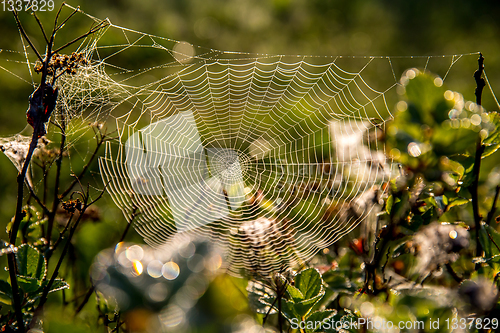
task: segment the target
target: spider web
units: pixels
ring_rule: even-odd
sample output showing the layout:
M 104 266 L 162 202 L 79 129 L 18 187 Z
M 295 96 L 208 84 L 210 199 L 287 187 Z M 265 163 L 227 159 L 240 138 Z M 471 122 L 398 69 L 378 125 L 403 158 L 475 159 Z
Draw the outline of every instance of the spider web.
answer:
M 458 59 L 478 54 L 416 57 L 333 57 L 265 55 L 215 50 L 127 29 L 110 23 L 108 27 L 83 42 L 77 50 L 85 54 L 90 64 L 73 76 L 62 76 L 59 82 L 58 119 L 71 120 L 68 131 L 76 134 L 76 140 L 87 127 L 81 124 L 98 121 L 116 129 L 119 139 L 106 144 L 105 155 L 99 159 L 100 172 L 107 191 L 128 220 L 133 220 L 136 229 L 149 245 L 158 246 L 167 242 L 177 233 L 207 237 L 227 250 L 226 267 L 234 275 L 258 274 L 265 275 L 301 264 L 348 233 L 368 216 L 383 191 L 383 184 L 396 174 L 380 139 L 384 136 L 386 122 L 392 118 L 391 111 L 397 100 L 398 79 L 404 68 L 415 66 L 432 69 L 446 79 Z M 81 16 L 95 22 L 101 21 L 80 11 Z M 138 54 L 142 55 L 140 64 L 135 60 Z

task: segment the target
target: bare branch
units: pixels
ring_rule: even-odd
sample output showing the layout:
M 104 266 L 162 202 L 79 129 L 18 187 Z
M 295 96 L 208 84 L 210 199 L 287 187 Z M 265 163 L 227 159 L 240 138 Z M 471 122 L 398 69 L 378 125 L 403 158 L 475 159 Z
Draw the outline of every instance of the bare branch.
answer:
M 31 197 L 33 197 L 37 203 L 42 209 L 46 215 L 50 214 L 50 212 L 40 199 L 36 194 L 33 189 L 28 182 L 26 182 L 26 186 L 27 186 L 30 192 Z
M 55 250 L 59 244 L 62 240 L 64 235 L 68 229 L 71 224 L 72 220 L 74 216 L 74 212 L 72 212 L 64 228 L 60 233 L 59 237 L 58 238 L 49 251 L 51 255 Z M 49 256 L 48 254 L 47 256 Z
M 478 196 L 478 190 L 479 178 L 481 159 L 482 153 L 484 152 L 485 146 L 481 144 L 481 140 L 479 137 L 477 141 L 475 159 L 472 172 L 474 177 L 472 184 L 470 185 L 468 189 L 471 194 L 471 200 L 472 204 L 475 227 L 476 233 L 476 256 L 482 256 L 483 249 L 479 240 L 479 233 L 481 228 L 481 224 L 482 218 L 479 213 Z M 475 266 L 478 268 L 478 265 Z
M 66 138 L 65 132 L 63 129 L 61 136 L 60 150 L 56 162 L 56 175 L 55 182 L 54 195 L 51 212 L 50 212 L 47 224 L 47 235 L 46 233 L 47 241 L 47 245 L 50 249 L 51 236 L 56 213 L 60 202 L 59 191 L 59 186 L 61 174 L 61 168 L 65 142 Z
M 101 199 L 104 194 L 106 190 L 106 188 L 109 183 L 110 182 L 108 182 L 101 191 L 97 198 L 90 203 L 89 206 L 90 206 L 96 202 Z
M 59 8 L 57 13 L 56 14 L 54 22 L 53 33 L 56 29 L 57 25 L 59 16 L 61 12 L 63 7 L 65 6 L 65 2 L 63 2 Z
M 54 34 L 63 27 L 66 22 L 74 15 L 80 10 L 80 6 L 78 6 L 62 23 L 54 29 Z
M 84 175 L 87 171 L 94 159 L 97 155 L 98 151 L 102 145 L 106 140 L 106 136 L 105 134 L 100 136 L 97 142 L 96 148 L 94 149 L 93 153 L 88 161 L 84 166 L 80 173 L 75 178 L 70 185 L 61 195 L 63 198 L 66 197 L 76 184 Z
M 35 11 L 33 11 L 32 14 L 37 22 L 41 30 L 46 43 L 49 44 L 49 41 L 46 34 L 42 24 L 37 15 Z
M 135 207 L 132 212 L 131 216 L 130 217 L 127 221 L 127 225 L 122 234 L 118 243 L 122 242 L 125 238 L 131 226 L 133 221 L 137 215 L 136 213 L 137 207 Z M 95 286 L 91 286 L 87 292 L 84 299 L 80 305 L 78 307 L 75 312 L 75 317 L 82 310 L 89 300 L 91 296 L 95 290 Z
M 69 46 L 86 37 L 98 31 L 108 25 L 108 23 L 103 21 L 99 25 L 78 37 L 60 47 L 53 51 L 53 53 L 57 53 L 63 49 Z

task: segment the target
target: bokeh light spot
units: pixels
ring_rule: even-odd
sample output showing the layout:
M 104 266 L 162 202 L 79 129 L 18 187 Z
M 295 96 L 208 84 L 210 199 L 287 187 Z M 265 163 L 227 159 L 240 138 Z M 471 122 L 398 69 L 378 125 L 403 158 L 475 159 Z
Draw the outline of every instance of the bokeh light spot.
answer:
M 139 261 L 143 259 L 144 253 L 143 249 L 140 246 L 136 245 L 131 245 L 133 246 L 128 247 L 125 252 L 127 258 L 132 261 L 137 260 Z
M 472 115 L 470 120 L 472 125 L 477 126 L 481 124 L 482 119 L 480 115 L 479 114 L 475 114 L 473 115 Z
M 165 263 L 162 268 L 162 274 L 164 278 L 168 280 L 172 280 L 176 279 L 179 276 L 180 272 L 180 268 L 175 262 L 171 261 L 166 263 Z
M 453 230 L 449 232 L 449 237 L 452 239 L 456 239 L 458 235 L 458 233 L 454 230 Z
M 408 144 L 408 152 L 412 157 L 416 157 L 420 156 L 422 152 L 418 144 L 414 142 L 412 142 Z
M 404 101 L 399 101 L 396 106 L 397 110 L 401 112 L 406 111 L 408 107 L 407 103 Z
M 132 260 L 132 266 L 135 274 L 140 275 L 143 273 L 143 267 L 142 263 L 138 260 L 134 260 L 133 262 Z
M 158 278 L 162 276 L 162 272 L 163 264 L 158 260 L 154 260 L 150 262 L 147 267 L 147 271 L 150 276 L 154 278 Z
M 444 95 L 445 99 L 450 101 L 454 99 L 454 93 L 452 91 L 448 90 L 446 91 L 445 91 Z

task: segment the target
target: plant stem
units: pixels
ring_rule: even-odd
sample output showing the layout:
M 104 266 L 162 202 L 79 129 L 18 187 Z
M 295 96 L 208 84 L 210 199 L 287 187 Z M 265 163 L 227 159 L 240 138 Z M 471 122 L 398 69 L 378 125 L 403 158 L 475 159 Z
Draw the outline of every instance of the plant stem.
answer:
M 62 198 L 66 197 L 71 191 L 75 185 L 79 182 L 88 169 L 95 158 L 96 157 L 99 150 L 102 145 L 106 140 L 107 139 L 106 134 L 101 134 L 99 138 L 97 139 L 97 143 L 96 147 L 93 152 L 93 153 L 88 161 L 84 166 L 79 175 L 75 177 L 75 178 L 70 185 L 61 195 Z
M 482 256 L 483 250 L 479 238 L 479 234 L 481 226 L 481 222 L 482 218 L 479 214 L 478 199 L 478 190 L 479 176 L 482 153 L 484 152 L 485 146 L 481 142 L 481 138 L 479 138 L 477 142 L 475 160 L 473 168 L 473 173 L 474 179 L 469 188 L 471 196 L 476 233 L 476 256 Z M 478 68 L 473 75 L 476 82 L 475 97 L 476 95 L 476 104 L 481 106 L 482 92 L 485 85 L 485 81 L 482 77 L 484 66 L 484 58 L 481 52 L 478 61 Z M 479 267 L 476 263 L 476 269 Z
M 16 210 L 13 224 L 10 232 L 9 243 L 15 246 L 16 239 L 20 224 L 24 216 L 22 210 L 24 189 L 24 185 L 28 168 L 34 151 L 38 142 L 38 136 L 43 124 L 37 123 L 35 126 L 27 155 L 24 162 L 23 167 L 17 178 L 17 182 L 18 186 L 17 191 L 17 197 Z M 17 283 L 17 267 L 14 253 L 8 253 L 8 261 L 9 273 L 12 289 L 14 306 L 19 330 L 20 332 L 24 333 L 25 329 L 23 319 L 21 300 L 19 291 L 19 287 Z
M 79 216 L 72 227 L 71 227 L 69 235 L 64 248 L 60 257 L 57 263 L 51 278 L 45 288 L 41 297 L 40 304 L 39 302 L 38 308 L 42 308 L 46 301 L 51 287 L 55 280 L 58 275 L 59 269 L 68 250 L 71 240 L 78 225 L 82 218 L 84 212 L 87 207 L 86 205 L 82 211 L 81 211 Z
M 451 275 L 456 282 L 461 283 L 463 282 L 463 278 L 459 277 L 455 271 L 453 269 L 450 263 L 446 263 L 445 266 L 450 275 Z
M 17 275 L 16 277 L 17 267 L 14 253 L 8 253 L 8 260 L 9 274 L 11 283 L 13 298 L 15 312 L 16 318 L 18 325 L 19 332 L 24 333 L 25 331 L 23 319 L 21 300 L 20 298 L 19 289 L 17 282 Z
M 58 275 L 59 269 L 65 256 L 68 251 L 71 240 L 83 216 L 86 209 L 100 199 L 104 193 L 104 189 L 101 193 L 96 199 L 89 203 L 88 201 L 89 197 L 87 188 L 87 192 L 84 197 L 84 203 L 83 208 L 79 211 L 79 215 L 75 223 L 71 226 L 69 235 L 64 248 L 52 275 L 47 285 L 44 290 L 39 304 L 37 308 L 38 309 L 42 308 L 47 299 L 48 294 L 53 283 Z
M 483 250 L 479 238 L 479 233 L 481 228 L 481 224 L 482 218 L 479 213 L 478 196 L 478 190 L 479 176 L 481 160 L 482 153 L 484 152 L 485 146 L 481 144 L 481 139 L 479 138 L 477 142 L 475 160 L 472 172 L 475 178 L 469 188 L 469 192 L 471 193 L 471 197 L 473 212 L 476 234 L 476 256 L 482 256 Z
M 59 186 L 61 174 L 61 168 L 65 142 L 66 138 L 64 126 L 63 125 L 62 130 L 60 149 L 59 154 L 56 161 L 56 173 L 54 195 L 52 209 L 48 217 L 46 238 L 47 240 L 47 247 L 49 251 L 50 251 L 51 242 L 53 225 L 59 204 L 60 200 L 59 193 Z M 49 262 L 51 253 L 47 251 L 48 256 L 46 257 Z

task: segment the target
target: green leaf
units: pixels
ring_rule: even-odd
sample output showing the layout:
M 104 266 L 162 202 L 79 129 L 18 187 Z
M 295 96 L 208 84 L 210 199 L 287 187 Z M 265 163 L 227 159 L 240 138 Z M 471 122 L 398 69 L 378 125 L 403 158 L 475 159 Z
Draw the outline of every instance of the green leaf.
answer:
M 472 163 L 467 169 L 465 164 L 464 166 L 465 170 L 464 176 L 462 178 L 462 182 L 461 186 L 464 188 L 468 188 L 473 182 L 475 178 L 473 171 L 474 163 Z
M 297 313 L 295 305 L 293 302 L 283 299 L 281 301 L 281 312 L 284 317 L 288 320 L 290 321 L 295 318 L 299 319 L 300 321 L 301 316 Z M 279 309 L 278 304 L 275 304 L 275 309 Z
M 18 270 L 19 275 L 27 277 L 31 277 L 41 281 L 45 277 L 46 271 L 46 262 L 44 257 L 38 250 L 31 246 L 26 244 L 22 244 L 24 245 L 19 246 L 16 255 Z
M 305 299 L 310 299 L 318 295 L 322 289 L 323 281 L 321 275 L 317 269 L 313 268 L 309 268 L 304 270 L 296 275 L 295 280 L 295 287 L 299 289 L 303 295 Z
M 307 333 L 318 332 L 323 332 L 322 328 L 323 324 L 324 321 L 329 319 L 333 317 L 337 312 L 336 310 L 325 310 L 323 311 L 317 311 L 310 314 L 307 319 L 308 322 L 312 322 L 314 326 L 314 328 L 307 328 L 306 326 L 306 331 Z
M 304 299 L 304 296 L 300 290 L 293 286 L 289 284 L 287 286 L 287 291 L 290 297 L 295 303 L 299 302 Z
M 308 314 L 312 309 L 321 299 L 324 295 L 324 290 L 323 286 L 321 286 L 321 290 L 319 294 L 316 296 L 309 299 L 304 300 L 297 303 L 294 303 L 294 308 L 296 313 L 297 313 L 302 317 L 306 317 Z
M 482 153 L 481 158 L 484 158 L 489 156 L 496 152 L 500 147 L 500 143 L 495 143 L 491 144 L 484 144 L 485 148 L 484 149 L 483 155 Z
M 352 323 L 357 323 L 359 318 L 353 313 L 349 310 L 345 309 L 347 313 L 347 314 L 341 317 L 339 321 L 342 323 L 343 332 L 349 332 L 356 333 L 358 332 L 358 328 Z
M 275 293 L 268 287 L 261 282 L 251 280 L 249 281 L 246 289 L 248 293 L 249 306 L 254 312 L 263 314 L 267 314 L 275 298 Z M 275 309 L 271 309 L 270 315 L 276 313 Z
M 40 224 L 47 220 L 42 220 L 42 214 L 33 206 L 27 205 L 23 207 L 23 212 L 25 214 L 19 225 L 18 233 L 21 233 L 30 240 L 35 241 L 40 237 L 41 237 Z M 8 230 L 12 229 L 13 220 L 7 226 Z
M 19 276 L 17 277 L 18 283 L 21 289 L 25 294 L 30 295 L 35 294 L 43 292 L 42 291 L 41 281 L 35 278 L 27 276 Z
M 279 304 L 275 297 L 264 296 L 258 300 L 269 310 L 272 306 L 272 309 L 276 311 L 271 311 L 270 314 L 275 313 L 279 310 L 281 310 L 282 315 L 288 320 L 290 321 L 295 318 L 300 320 L 301 316 L 297 312 L 295 308 L 295 303 L 282 298 L 281 300 L 281 304 Z M 267 311 L 262 313 L 267 314 Z
M 394 198 L 391 194 L 387 199 L 385 205 L 385 209 L 388 215 L 390 215 L 392 208 L 392 207 L 394 203 Z
M 452 208 L 452 207 L 464 205 L 469 203 L 471 201 L 468 199 L 459 197 L 449 198 L 449 202 L 446 208 L 448 210 Z
M 6 281 L 2 280 L 0 280 L 0 303 L 6 304 L 7 305 L 11 305 L 12 303 L 12 292 L 10 284 Z
M 50 281 L 46 280 L 41 283 L 42 284 L 37 283 L 39 288 L 31 290 L 27 293 L 27 298 L 31 301 L 33 301 L 42 296 L 44 290 Z M 69 289 L 69 284 L 63 280 L 58 278 L 56 278 L 52 284 L 49 290 L 49 293 L 65 289 Z M 39 282 L 41 281 L 36 281 Z
M 397 245 L 392 252 L 392 258 L 396 258 L 400 256 L 409 252 L 408 249 L 407 240 L 406 240 L 400 244 Z
M 64 279 L 56 278 L 51 286 L 49 290 L 49 293 L 62 290 L 65 289 L 70 289 L 70 285 L 65 281 L 63 280 Z M 48 283 L 48 281 L 43 281 L 45 282 L 41 285 L 45 288 Z

